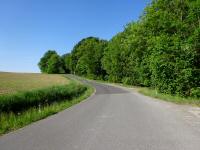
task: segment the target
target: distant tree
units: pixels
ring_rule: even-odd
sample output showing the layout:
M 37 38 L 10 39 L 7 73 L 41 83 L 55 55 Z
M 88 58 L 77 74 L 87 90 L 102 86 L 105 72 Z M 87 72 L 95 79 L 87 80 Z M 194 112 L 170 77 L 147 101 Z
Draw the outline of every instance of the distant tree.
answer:
M 51 74 L 58 73 L 64 73 L 64 71 L 61 58 L 60 59 L 59 55 L 55 54 L 53 55 L 52 55 L 48 61 L 48 66 L 47 73 Z
M 51 57 L 52 55 L 57 54 L 55 50 L 48 50 L 40 60 L 40 63 L 39 61 L 38 65 L 42 73 L 47 73 L 48 69 L 48 61 Z
M 65 54 L 61 57 L 64 64 L 63 64 L 65 72 L 66 73 L 71 73 L 72 68 L 71 70 L 72 66 L 71 61 L 71 55 L 72 54 L 68 53 L 66 54 Z
M 80 41 L 73 49 L 71 55 L 71 68 L 72 72 L 74 72 L 80 75 L 83 75 L 92 78 L 103 78 L 105 75 L 105 71 L 102 66 L 101 60 L 103 56 L 104 50 L 107 45 L 107 41 L 103 40 L 101 40 L 98 38 L 93 37 L 89 37 Z
M 51 74 L 56 73 L 65 73 L 64 67 L 64 63 L 62 59 L 56 52 L 57 51 L 51 50 L 50 50 L 46 52 L 42 58 L 41 58 L 39 63 L 38 64 L 39 67 L 42 73 L 47 73 Z

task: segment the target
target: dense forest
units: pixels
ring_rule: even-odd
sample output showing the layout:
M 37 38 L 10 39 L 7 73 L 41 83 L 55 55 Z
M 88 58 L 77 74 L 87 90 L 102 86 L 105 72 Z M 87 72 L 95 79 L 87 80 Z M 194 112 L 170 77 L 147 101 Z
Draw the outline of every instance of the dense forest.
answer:
M 126 25 L 124 31 L 117 34 L 109 41 L 94 37 L 85 38 L 75 45 L 71 53 L 60 56 L 54 51 L 47 51 L 38 64 L 42 72 L 47 73 L 70 73 L 95 79 L 108 80 L 112 82 L 117 82 L 132 85 L 142 86 L 155 88 L 160 92 L 174 95 L 185 96 L 200 97 L 200 0 L 152 0 L 151 4 L 146 7 L 138 22 L 132 22 Z

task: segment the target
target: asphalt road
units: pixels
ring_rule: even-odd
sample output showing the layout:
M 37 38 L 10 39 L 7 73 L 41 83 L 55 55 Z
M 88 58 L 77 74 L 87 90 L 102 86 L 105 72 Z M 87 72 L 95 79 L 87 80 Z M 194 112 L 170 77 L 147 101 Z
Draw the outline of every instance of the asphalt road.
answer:
M 149 98 L 139 94 L 133 90 L 120 88 L 96 83 L 91 83 L 96 89 L 96 93 L 87 100 L 76 105 L 64 111 L 11 133 L 0 137 L 0 150 L 200 150 L 200 119 L 188 110 L 194 109 L 189 107 L 181 106 Z

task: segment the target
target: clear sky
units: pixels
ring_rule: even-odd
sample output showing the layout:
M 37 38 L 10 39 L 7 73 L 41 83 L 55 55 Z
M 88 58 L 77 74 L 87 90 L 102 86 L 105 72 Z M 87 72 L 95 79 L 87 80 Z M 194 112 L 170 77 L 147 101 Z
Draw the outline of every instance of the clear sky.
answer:
M 0 71 L 21 72 L 39 72 L 37 64 L 39 60 L 48 49 L 55 50 L 61 55 L 71 51 L 74 45 L 83 38 L 90 36 L 94 36 L 109 40 L 114 35 L 118 32 L 122 31 L 124 27 L 128 22 L 137 20 L 142 13 L 145 7 L 151 0 L 0 0 Z

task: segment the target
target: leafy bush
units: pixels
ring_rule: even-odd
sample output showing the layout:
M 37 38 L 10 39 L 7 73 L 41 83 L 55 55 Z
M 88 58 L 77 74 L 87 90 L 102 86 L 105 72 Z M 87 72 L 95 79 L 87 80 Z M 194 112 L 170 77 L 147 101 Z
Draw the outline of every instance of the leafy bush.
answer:
M 134 85 L 134 81 L 135 82 L 133 77 L 125 77 L 122 79 L 122 83 L 126 85 Z
M 198 88 L 193 88 L 191 91 L 191 96 L 194 97 L 199 98 L 200 96 L 200 87 L 196 87 Z

